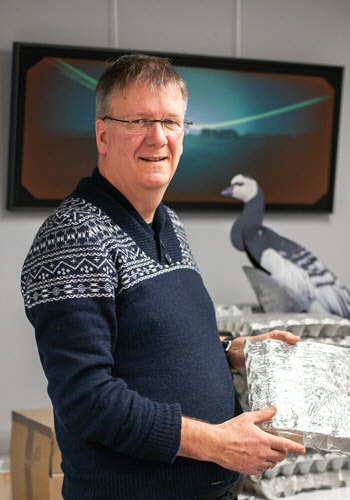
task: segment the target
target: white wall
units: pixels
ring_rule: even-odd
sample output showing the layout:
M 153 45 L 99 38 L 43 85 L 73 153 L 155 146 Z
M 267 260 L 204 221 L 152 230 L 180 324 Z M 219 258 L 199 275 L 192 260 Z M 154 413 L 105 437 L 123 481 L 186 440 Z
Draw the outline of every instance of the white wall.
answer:
M 19 278 L 22 264 L 33 237 L 46 214 L 40 213 L 7 212 L 6 199 L 10 95 L 11 49 L 12 41 L 22 41 L 108 47 L 115 38 L 123 48 L 234 56 L 236 48 L 236 0 L 68 0 L 0 0 L 0 226 L 1 240 L 0 251 L 1 281 L 0 304 L 1 321 L 0 354 L 0 454 L 7 453 L 10 429 L 10 413 L 12 409 L 47 406 L 46 384 L 40 368 L 31 326 L 25 317 L 19 290 Z M 331 216 L 303 214 L 266 216 L 265 222 L 280 232 L 302 243 L 312 250 L 350 287 L 350 269 L 348 257 L 350 247 L 349 224 L 350 201 L 348 185 L 350 181 L 350 116 L 350 86 L 347 73 L 350 68 L 350 1 L 344 0 L 242 0 L 242 21 L 241 56 L 245 57 L 342 65 L 346 67 L 336 181 L 335 210 Z M 253 302 L 254 298 L 240 267 L 247 263 L 245 256 L 234 250 L 229 241 L 230 227 L 237 213 L 181 213 L 196 257 L 214 301 L 227 303 Z

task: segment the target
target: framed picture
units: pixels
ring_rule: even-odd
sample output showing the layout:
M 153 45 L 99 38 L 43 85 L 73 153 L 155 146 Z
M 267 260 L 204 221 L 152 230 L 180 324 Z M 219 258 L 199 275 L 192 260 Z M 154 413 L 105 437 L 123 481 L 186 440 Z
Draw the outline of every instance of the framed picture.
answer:
M 189 92 L 188 118 L 194 122 L 189 134 L 184 138 L 184 150 L 179 166 L 165 197 L 165 202 L 176 208 L 231 209 L 239 205 L 232 199 L 221 197 L 220 192 L 229 185 L 231 178 L 239 173 L 253 177 L 259 182 L 265 194 L 267 209 L 305 211 L 332 212 L 333 203 L 343 68 L 335 66 L 161 53 L 149 53 L 169 57 L 187 84 Z M 32 210 L 57 206 L 74 188 L 81 177 L 90 175 L 98 160 L 94 134 L 95 108 L 94 91 L 106 61 L 131 51 L 23 43 L 15 42 L 13 48 L 12 97 L 10 132 L 8 208 Z

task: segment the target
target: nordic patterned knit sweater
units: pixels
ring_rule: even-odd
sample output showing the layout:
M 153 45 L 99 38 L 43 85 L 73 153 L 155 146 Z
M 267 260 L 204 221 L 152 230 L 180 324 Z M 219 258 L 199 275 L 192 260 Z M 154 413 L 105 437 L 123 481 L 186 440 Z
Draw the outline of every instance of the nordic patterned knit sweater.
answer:
M 54 408 L 56 434 L 61 451 L 64 476 L 63 493 L 65 500 L 191 500 L 210 494 L 234 483 L 239 475 L 211 463 L 176 457 L 180 442 L 181 416 L 185 415 L 213 423 L 222 423 L 238 413 L 230 371 L 218 335 L 213 307 L 189 248 L 183 227 L 174 212 L 161 203 L 157 209 L 152 228 L 147 224 L 129 203 L 96 169 L 91 177 L 82 180 L 76 189 L 46 221 L 39 230 L 25 262 L 22 275 L 22 288 L 27 315 L 34 327 L 40 357 L 48 382 L 48 392 Z

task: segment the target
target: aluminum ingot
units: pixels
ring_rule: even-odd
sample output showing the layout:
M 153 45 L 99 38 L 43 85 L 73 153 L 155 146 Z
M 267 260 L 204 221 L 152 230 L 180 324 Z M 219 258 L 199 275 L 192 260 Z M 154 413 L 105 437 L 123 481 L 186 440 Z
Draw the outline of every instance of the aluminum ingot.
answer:
M 279 435 L 289 437 L 312 448 L 329 451 L 336 450 L 350 455 L 350 349 L 318 342 L 299 342 L 293 346 L 281 341 L 269 339 L 261 342 L 246 341 L 245 349 L 248 389 L 248 398 L 251 410 L 257 410 L 272 405 L 277 406 L 277 412 L 270 422 L 262 424 L 262 428 Z

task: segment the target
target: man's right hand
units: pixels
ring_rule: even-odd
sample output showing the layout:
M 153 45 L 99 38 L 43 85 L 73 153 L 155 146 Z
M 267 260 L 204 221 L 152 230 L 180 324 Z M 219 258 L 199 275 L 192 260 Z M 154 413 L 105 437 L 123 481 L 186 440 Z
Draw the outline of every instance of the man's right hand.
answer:
M 287 452 L 292 452 L 303 455 L 306 451 L 304 446 L 289 439 L 270 434 L 260 429 L 257 424 L 269 421 L 275 414 L 277 409 L 272 406 L 258 411 L 244 413 L 221 424 L 214 425 L 204 422 L 183 417 L 182 424 L 181 442 L 178 455 L 199 460 L 214 462 L 227 469 L 251 475 L 260 474 L 267 469 L 271 468 L 286 457 Z

